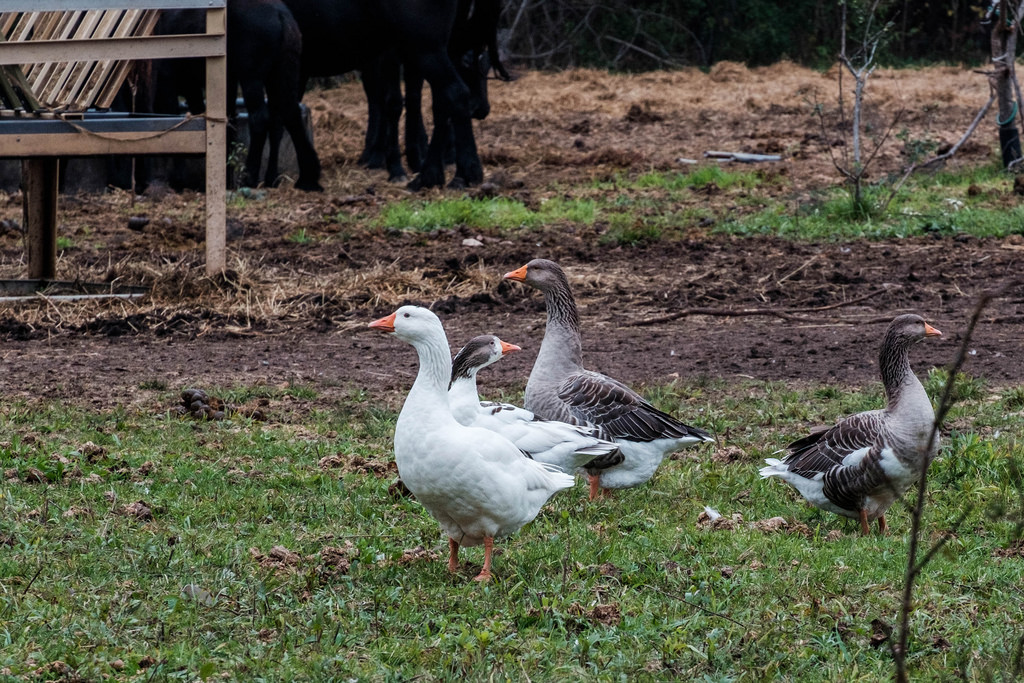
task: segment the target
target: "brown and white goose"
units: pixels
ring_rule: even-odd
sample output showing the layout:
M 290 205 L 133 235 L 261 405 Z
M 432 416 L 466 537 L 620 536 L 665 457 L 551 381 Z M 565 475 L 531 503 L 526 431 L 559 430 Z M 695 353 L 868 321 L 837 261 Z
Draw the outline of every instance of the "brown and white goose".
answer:
M 584 369 L 582 365 L 582 346 L 577 308 L 566 275 L 556 263 L 544 259 L 535 259 L 520 268 L 505 274 L 504 278 L 534 286 L 543 293 L 547 312 L 545 335 L 526 387 L 525 407 L 542 418 L 599 427 L 602 438 L 617 442 L 624 457 L 623 463 L 600 471 L 588 471 L 591 499 L 595 498 L 601 489 L 634 488 L 650 479 L 666 455 L 683 447 L 702 442 L 714 442 L 713 437 L 703 430 L 686 425 L 656 408 L 629 387 L 605 375 Z
M 926 454 L 934 420 L 934 413 L 929 399 L 922 385 L 909 366 L 909 348 L 926 337 L 941 336 L 941 332 L 927 323 L 919 315 L 907 314 L 895 318 L 888 327 L 880 350 L 879 365 L 887 401 L 886 407 L 849 416 L 830 428 L 816 431 L 790 444 L 787 448 L 788 454 L 783 460 L 767 459 L 768 466 L 760 469 L 762 478 L 778 477 L 790 484 L 812 505 L 840 515 L 860 520 L 863 534 L 870 533 L 869 522 L 877 519 L 880 532 L 886 532 L 885 512 L 919 477 L 924 464 L 934 456 L 938 442 L 937 433 L 931 451 Z
M 504 436 L 534 460 L 554 465 L 571 475 L 581 468 L 602 469 L 620 463 L 623 459 L 617 444 L 599 438 L 597 427 L 541 419 L 526 409 L 506 403 L 479 400 L 476 379 L 478 371 L 496 362 L 509 353 L 520 350 L 518 346 L 504 342 L 494 335 L 481 335 L 472 339 L 453 358 L 451 381 L 448 394 L 453 416 L 463 425 L 488 429 Z

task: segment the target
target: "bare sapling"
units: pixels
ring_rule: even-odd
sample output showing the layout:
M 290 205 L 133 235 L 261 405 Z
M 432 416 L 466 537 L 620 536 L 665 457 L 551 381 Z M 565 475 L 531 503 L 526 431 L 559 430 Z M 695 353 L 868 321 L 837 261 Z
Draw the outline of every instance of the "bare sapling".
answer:
M 828 148 L 834 166 L 851 187 L 853 207 L 858 211 L 866 213 L 870 208 L 864 192 L 869 168 L 901 117 L 902 111 L 898 112 L 893 120 L 880 137 L 874 140 L 870 150 L 866 152 L 863 117 L 865 93 L 870 75 L 877 69 L 876 55 L 892 24 L 888 22 L 880 27 L 875 26 L 875 14 L 881 0 L 873 0 L 867 10 L 859 44 L 852 51 L 848 43 L 848 7 L 845 1 L 841 3 L 841 33 L 838 59 L 841 66 L 838 77 L 839 92 L 838 97 L 840 124 L 844 131 L 849 131 L 850 144 L 842 147 L 842 158 L 838 158 L 832 147 Z M 844 94 L 843 77 L 844 71 L 854 78 L 852 109 L 850 122 L 846 120 L 847 107 Z M 824 131 L 824 118 L 822 109 L 818 107 L 819 120 Z

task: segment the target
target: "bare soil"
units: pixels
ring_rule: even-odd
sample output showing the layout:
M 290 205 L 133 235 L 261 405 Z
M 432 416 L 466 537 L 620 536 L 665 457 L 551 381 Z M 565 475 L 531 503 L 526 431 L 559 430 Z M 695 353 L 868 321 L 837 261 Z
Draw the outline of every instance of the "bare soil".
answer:
M 681 237 L 652 246 L 621 247 L 598 240 L 607 226 L 550 225 L 538 230 L 503 233 L 458 229 L 416 234 L 370 227 L 383 206 L 411 195 L 378 172 L 357 168 L 365 108 L 358 82 L 307 94 L 325 172 L 323 196 L 280 187 L 229 206 L 230 271 L 224 279 L 208 280 L 202 272 L 203 197 L 154 188 L 141 198 L 124 192 L 63 198 L 59 278 L 149 285 L 152 293 L 142 301 L 34 302 L 0 308 L 0 385 L 6 397 L 57 398 L 104 407 L 128 403 L 148 410 L 159 387 L 309 384 L 329 403 L 356 388 L 383 390 L 396 402 L 416 371 L 413 350 L 365 325 L 407 301 L 432 306 L 445 322 L 453 348 L 481 332 L 493 332 L 525 349 L 486 373 L 484 391 L 522 387 L 543 333 L 544 308 L 537 293 L 501 280 L 501 274 L 539 255 L 560 262 L 568 271 L 581 307 L 586 364 L 634 384 L 698 377 L 862 384 L 877 380 L 876 349 L 886 322 L 899 312 L 918 311 L 947 335 L 914 351 L 917 369 L 949 362 L 980 294 L 1020 272 L 1024 251 L 1021 236 L 985 240 L 962 236 L 808 244 L 765 238 L 732 238 L 710 233 L 714 221 L 678 226 Z M 836 77 L 785 64 L 759 69 L 721 63 L 707 75 L 694 70 L 629 76 L 582 70 L 554 74 L 524 73 L 515 82 L 492 85 L 492 115 L 476 128 L 488 183 L 482 192 L 519 199 L 532 207 L 553 196 L 593 196 L 593 181 L 654 170 L 681 169 L 678 158 L 699 158 L 707 150 L 779 153 L 786 159 L 762 170 L 785 181 L 765 185 L 795 205 L 840 181 L 827 152 L 843 146 L 834 111 L 823 130 L 812 110 L 816 100 L 834 109 Z M 988 95 L 984 79 L 965 68 L 940 67 L 877 73 L 870 85 L 870 120 L 885 127 L 899 111 L 912 138 L 954 143 Z M 964 370 L 997 386 L 1024 382 L 1024 295 L 1019 289 L 986 308 Z M 25 276 L 19 194 L 0 197 L 0 278 Z M 971 166 L 990 162 L 995 149 L 994 126 L 988 121 L 952 164 Z M 707 192 L 691 200 L 720 218 L 757 204 L 744 194 Z M 878 173 L 894 171 L 907 162 L 902 143 L 890 142 L 879 157 Z M 458 190 L 433 190 L 423 197 L 463 196 Z M 1008 178 L 1004 201 L 1017 202 Z

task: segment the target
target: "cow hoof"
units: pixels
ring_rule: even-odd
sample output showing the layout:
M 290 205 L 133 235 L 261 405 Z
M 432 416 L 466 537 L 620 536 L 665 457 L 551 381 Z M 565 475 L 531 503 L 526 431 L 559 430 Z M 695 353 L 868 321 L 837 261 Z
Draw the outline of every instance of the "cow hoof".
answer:
M 295 188 L 303 191 L 312 192 L 323 192 L 324 188 L 316 181 L 308 181 L 300 178 L 295 184 Z
M 408 177 L 404 172 L 400 174 L 394 174 L 388 177 L 388 181 L 392 183 L 401 183 L 407 181 Z
M 456 176 L 449 182 L 448 187 L 450 189 L 464 189 L 468 186 L 466 182 L 462 177 Z
M 432 174 L 421 173 L 406 185 L 408 189 L 414 192 L 426 188 L 443 186 L 444 182 L 443 175 L 439 178 L 436 179 L 432 177 Z

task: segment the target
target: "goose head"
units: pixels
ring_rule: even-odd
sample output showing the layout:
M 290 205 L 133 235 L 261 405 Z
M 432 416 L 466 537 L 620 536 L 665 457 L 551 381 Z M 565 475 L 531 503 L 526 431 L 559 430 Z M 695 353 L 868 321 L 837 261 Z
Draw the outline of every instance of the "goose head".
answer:
M 401 307 L 390 315 L 369 323 L 368 327 L 389 333 L 409 344 L 446 339 L 443 327 L 438 317 L 428 309 L 417 306 L 407 305 Z
M 562 269 L 555 263 L 549 260 L 538 258 L 515 270 L 506 273 L 502 278 L 524 283 L 545 292 L 562 289 L 569 290 L 568 281 Z
M 890 323 L 885 336 L 885 345 L 901 348 L 907 348 L 928 337 L 934 337 L 943 336 L 940 331 L 927 323 L 922 317 L 916 314 L 905 314 L 897 317 Z
M 496 362 L 509 353 L 521 350 L 519 346 L 505 342 L 494 335 L 481 335 L 472 339 L 458 352 L 453 360 L 452 373 L 452 381 L 462 377 L 472 377 L 481 369 Z

